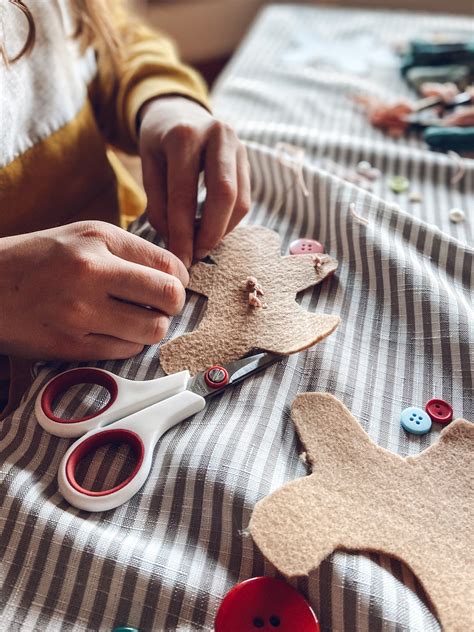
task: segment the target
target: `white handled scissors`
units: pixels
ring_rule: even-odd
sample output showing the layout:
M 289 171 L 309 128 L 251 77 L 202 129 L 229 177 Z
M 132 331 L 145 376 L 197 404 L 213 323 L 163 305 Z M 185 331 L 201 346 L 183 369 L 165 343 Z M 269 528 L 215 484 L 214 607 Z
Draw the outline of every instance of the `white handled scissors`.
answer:
M 35 413 L 39 423 L 48 432 L 59 437 L 82 437 L 71 445 L 62 459 L 58 473 L 59 490 L 64 498 L 73 506 L 88 511 L 103 511 L 115 508 L 126 502 L 139 491 L 149 475 L 155 446 L 166 431 L 178 423 L 202 410 L 208 399 L 284 357 L 269 353 L 259 353 L 228 364 L 216 365 L 192 378 L 188 370 L 149 381 L 135 381 L 122 378 L 105 370 L 94 368 L 78 368 L 61 373 L 48 382 L 37 396 L 35 407 Z M 81 486 L 76 479 L 76 470 L 79 463 L 87 454 L 108 443 L 125 443 L 131 447 L 136 457 L 136 463 L 132 472 L 125 480 L 111 489 L 100 491 L 90 491 Z M 90 384 L 102 386 L 108 391 L 110 397 L 106 405 L 93 414 L 77 419 L 64 419 L 56 416 L 53 411 L 54 401 L 72 387 L 81 384 Z

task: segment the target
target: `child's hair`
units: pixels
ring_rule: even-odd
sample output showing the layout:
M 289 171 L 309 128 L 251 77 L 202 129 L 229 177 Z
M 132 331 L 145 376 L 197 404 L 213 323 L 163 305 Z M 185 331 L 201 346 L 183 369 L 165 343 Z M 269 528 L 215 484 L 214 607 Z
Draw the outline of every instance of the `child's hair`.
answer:
M 70 0 L 76 25 L 73 37 L 78 38 L 82 52 L 91 45 L 98 51 L 106 53 L 114 66 L 120 65 L 122 53 L 122 44 L 121 39 L 110 17 L 117 9 L 117 5 L 122 4 L 117 0 Z M 10 0 L 8 1 L 23 13 L 28 22 L 28 34 L 22 49 L 11 58 L 8 58 L 4 44 L 0 40 L 0 55 L 6 64 L 13 63 L 31 51 L 35 42 L 36 32 L 34 19 L 24 0 Z

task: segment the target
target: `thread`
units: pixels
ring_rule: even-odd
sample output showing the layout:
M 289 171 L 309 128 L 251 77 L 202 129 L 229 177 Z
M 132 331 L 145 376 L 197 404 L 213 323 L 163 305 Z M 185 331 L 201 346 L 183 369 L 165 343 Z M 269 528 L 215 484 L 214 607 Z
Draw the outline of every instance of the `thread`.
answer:
M 365 218 L 357 214 L 356 209 L 356 205 L 352 201 L 349 205 L 349 211 L 353 217 L 357 222 L 361 224 L 368 225 L 369 221 Z
M 287 143 L 281 141 L 275 144 L 275 149 L 277 153 L 277 160 L 279 164 L 289 169 L 294 176 L 290 185 L 285 190 L 276 204 L 277 211 L 279 211 L 287 194 L 298 184 L 304 196 L 308 198 L 309 192 L 304 177 L 303 166 L 304 168 L 305 151 L 303 148 Z
M 258 297 L 263 297 L 264 293 L 262 287 L 258 282 L 256 278 L 252 276 L 248 276 L 246 280 L 246 288 L 249 292 L 248 297 L 248 303 L 251 307 L 262 308 L 264 309 L 268 306 Z
M 454 174 L 450 180 L 450 184 L 454 185 L 460 182 L 464 177 L 466 173 L 466 168 L 463 160 L 461 156 L 456 152 L 452 150 L 447 151 L 447 155 L 455 161 L 457 165 L 458 171 Z

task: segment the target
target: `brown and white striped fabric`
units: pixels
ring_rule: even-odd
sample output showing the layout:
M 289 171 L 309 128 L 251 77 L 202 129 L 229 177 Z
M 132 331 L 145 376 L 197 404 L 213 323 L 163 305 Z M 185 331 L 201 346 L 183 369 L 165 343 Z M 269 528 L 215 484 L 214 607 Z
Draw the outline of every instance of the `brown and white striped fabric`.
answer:
M 346 93 L 358 89 L 388 98 L 408 92 L 395 69 L 372 68 L 359 77 L 329 63 L 294 64 L 291 54 L 300 35 L 344 45 L 357 35 L 375 33 L 374 57 L 397 39 L 435 32 L 472 32 L 472 20 L 461 18 L 280 6 L 265 10 L 215 90 L 215 111 L 233 124 L 248 144 L 256 200 L 248 221 L 269 226 L 280 233 L 285 249 L 296 236 L 317 237 L 340 263 L 337 276 L 299 297 L 305 309 L 341 315 L 342 325 L 322 345 L 293 356 L 214 399 L 204 411 L 169 431 L 157 447 L 151 476 L 139 494 L 121 508 L 102 514 L 90 514 L 70 508 L 59 495 L 55 473 L 69 442 L 47 435 L 34 420 L 34 400 L 44 382 L 65 366 L 43 366 L 22 405 L 0 428 L 1 628 L 7 630 L 107 630 L 126 623 L 143 631 L 211 630 L 219 602 L 233 584 L 256 575 L 273 574 L 245 532 L 254 503 L 287 481 L 306 474 L 289 414 L 294 395 L 306 391 L 331 392 L 343 401 L 379 445 L 405 456 L 416 454 L 438 439 L 439 427 L 419 438 L 400 429 L 399 412 L 408 405 L 421 406 L 434 395 L 450 401 L 456 414 L 472 420 L 473 394 L 472 228 L 473 224 L 474 161 L 464 159 L 465 175 L 456 186 L 449 183 L 459 167 L 453 158 L 429 152 L 415 136 L 393 141 L 371 127 Z M 375 554 L 359 555 L 340 551 L 324 562 L 310 577 L 294 583 L 314 606 L 325 632 L 434 631 L 440 629 L 414 576 L 399 562 Z M 367 159 L 384 173 L 372 195 L 321 169 L 325 157 L 348 167 Z M 129 465 L 124 451 L 103 450 L 85 469 L 86 484 L 98 479 L 109 485 L 120 478 Z M 127 378 L 143 380 L 160 376 L 159 347 L 152 347 L 130 361 L 99 364 Z M 286 142 L 304 148 L 307 198 L 294 182 L 294 174 L 278 160 L 275 143 Z M 172 321 L 170 337 L 195 328 L 205 308 L 205 299 L 191 294 L 182 315 Z M 97 406 L 98 392 L 83 387 L 60 402 L 65 413 L 73 416 Z M 387 187 L 386 176 L 403 173 L 424 198 L 418 206 L 409 203 L 406 193 L 396 197 Z M 452 225 L 447 214 L 453 205 L 465 210 L 466 222 Z M 154 239 L 154 233 L 143 219 L 133 228 L 146 239 Z M 348 210 L 351 201 L 368 223 L 359 223 Z

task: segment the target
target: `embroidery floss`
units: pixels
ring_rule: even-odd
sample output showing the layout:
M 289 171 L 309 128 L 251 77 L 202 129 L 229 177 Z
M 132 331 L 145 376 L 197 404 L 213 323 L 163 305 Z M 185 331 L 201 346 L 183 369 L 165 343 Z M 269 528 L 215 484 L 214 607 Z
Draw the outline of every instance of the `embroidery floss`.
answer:
M 327 256 L 325 255 L 318 254 L 314 254 L 312 258 L 316 271 L 316 273 L 320 271 L 324 262 L 327 261 Z
M 248 302 L 248 303 L 251 307 L 262 308 L 264 307 L 264 303 L 260 300 L 256 294 L 252 292 L 253 293 L 249 293 Z
M 389 135 L 395 138 L 401 137 L 405 132 L 409 125 L 406 117 L 414 111 L 414 105 L 404 98 L 388 105 L 378 98 L 372 95 L 358 95 L 354 97 L 355 102 L 364 107 L 369 121 L 373 126 L 387 131 Z
M 259 295 L 263 296 L 263 290 L 261 286 L 258 282 L 256 278 L 252 276 L 249 276 L 246 281 L 246 286 L 248 290 L 252 292 L 256 292 L 257 295 Z
M 246 288 L 249 292 L 248 297 L 248 303 L 251 307 L 262 308 L 266 309 L 267 304 L 262 301 L 259 297 L 264 295 L 263 289 L 254 276 L 248 276 L 246 282 Z

